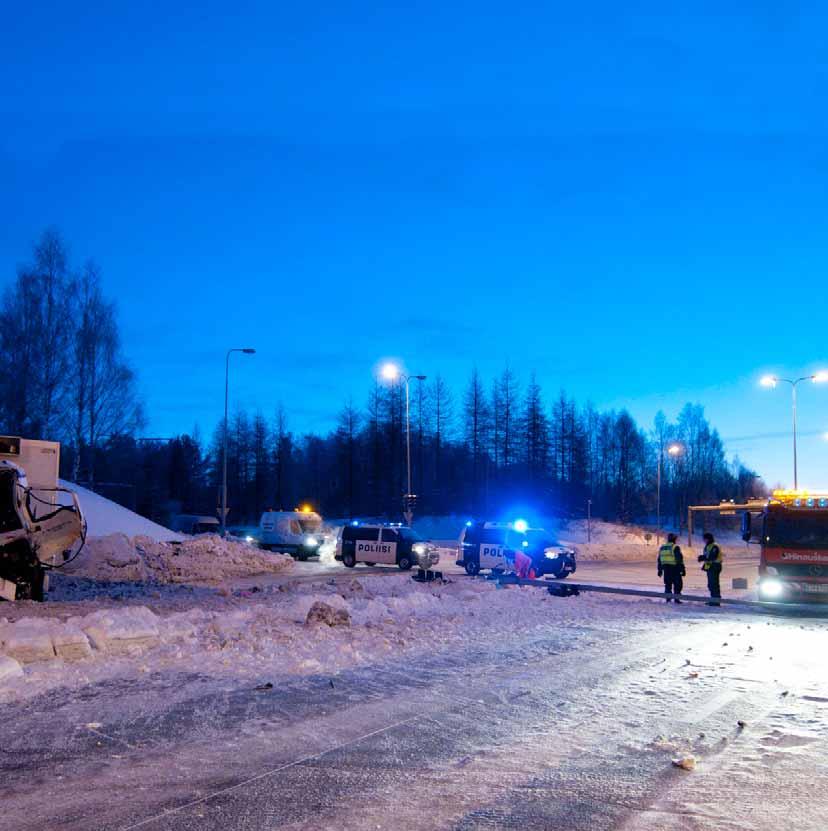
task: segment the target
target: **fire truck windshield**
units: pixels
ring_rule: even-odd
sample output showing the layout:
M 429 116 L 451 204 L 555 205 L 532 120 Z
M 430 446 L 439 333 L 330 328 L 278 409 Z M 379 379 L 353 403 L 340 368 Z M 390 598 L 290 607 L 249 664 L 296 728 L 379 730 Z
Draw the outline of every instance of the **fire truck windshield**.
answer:
M 766 518 L 764 540 L 764 545 L 772 547 L 781 547 L 815 549 L 828 549 L 828 513 L 823 512 L 811 514 L 797 511 L 796 513 L 769 513 Z

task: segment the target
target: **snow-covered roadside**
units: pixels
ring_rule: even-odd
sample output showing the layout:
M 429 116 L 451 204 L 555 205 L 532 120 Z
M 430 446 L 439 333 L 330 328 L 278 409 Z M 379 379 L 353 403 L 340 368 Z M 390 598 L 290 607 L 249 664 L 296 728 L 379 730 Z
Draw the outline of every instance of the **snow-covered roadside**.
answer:
M 223 597 L 213 593 L 209 607 L 183 602 L 152 610 L 145 606 L 109 606 L 78 615 L 24 618 L 11 623 L 0 618 L 0 687 L 0 701 L 35 695 L 57 686 L 76 687 L 111 677 L 150 672 L 185 672 L 253 681 L 290 675 L 333 674 L 352 667 L 474 643 L 491 644 L 514 635 L 547 628 L 592 625 L 599 618 L 603 627 L 649 625 L 676 614 L 655 601 L 618 600 L 601 597 L 555 598 L 536 588 L 498 588 L 485 580 L 419 584 L 402 574 L 313 583 L 289 583 Z M 699 612 L 684 610 L 688 618 Z M 53 616 L 61 611 L 55 603 Z
M 124 534 L 112 534 L 108 536 L 89 539 L 78 557 L 63 568 L 62 573 L 102 581 L 132 581 L 158 583 L 195 583 L 212 582 L 258 574 L 280 572 L 290 568 L 293 562 L 291 556 L 267 552 L 244 543 L 234 541 L 210 534 L 189 538 L 182 542 L 159 542 L 150 537 L 143 536 L 129 537 Z

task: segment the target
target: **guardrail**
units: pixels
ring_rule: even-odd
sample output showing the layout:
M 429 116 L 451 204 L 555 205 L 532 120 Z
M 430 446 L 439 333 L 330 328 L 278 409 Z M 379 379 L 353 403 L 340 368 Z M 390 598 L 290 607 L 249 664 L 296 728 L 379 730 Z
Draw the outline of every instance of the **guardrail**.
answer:
M 681 594 L 677 595 L 645 589 L 625 588 L 609 585 L 574 582 L 567 579 L 554 579 L 520 578 L 513 575 L 500 575 L 486 577 L 502 585 L 525 585 L 549 590 L 552 595 L 571 596 L 584 592 L 606 593 L 625 596 L 646 597 L 661 599 L 679 599 L 683 602 L 710 603 L 711 598 L 706 595 Z M 776 611 L 801 611 L 828 616 L 828 603 L 793 603 L 766 601 L 724 597 L 719 600 L 721 606 L 727 606 Z

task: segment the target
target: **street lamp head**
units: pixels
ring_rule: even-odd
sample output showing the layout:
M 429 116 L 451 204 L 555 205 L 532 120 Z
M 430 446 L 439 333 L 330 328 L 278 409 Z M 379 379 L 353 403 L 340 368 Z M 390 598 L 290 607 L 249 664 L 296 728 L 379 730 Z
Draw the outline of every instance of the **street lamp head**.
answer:
M 422 381 L 426 380 L 427 376 L 425 375 L 414 375 L 413 378 Z
M 828 370 L 821 370 L 814 374 L 811 379 L 815 383 L 820 383 L 828 381 Z
M 395 381 L 400 375 L 400 369 L 396 364 L 389 362 L 382 365 L 380 373 L 382 378 L 388 381 Z
M 776 376 L 772 375 L 764 375 L 760 380 L 760 385 L 767 388 L 772 388 L 776 387 L 778 380 Z
M 671 444 L 667 449 L 668 454 L 674 457 L 679 456 L 683 451 L 683 446 L 679 444 Z
M 243 348 L 241 351 L 245 354 L 255 354 L 256 350 L 253 348 Z

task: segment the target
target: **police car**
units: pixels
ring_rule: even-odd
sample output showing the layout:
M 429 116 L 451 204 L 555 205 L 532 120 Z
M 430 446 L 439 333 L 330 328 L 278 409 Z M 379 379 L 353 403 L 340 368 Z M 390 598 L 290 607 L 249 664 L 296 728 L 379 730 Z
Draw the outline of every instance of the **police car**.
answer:
M 459 540 L 459 556 L 455 564 L 464 568 L 467 574 L 474 576 L 484 569 L 488 569 L 494 572 L 505 572 L 514 569 L 515 541 L 519 546 L 522 538 L 517 540 L 510 538 L 513 528 L 513 523 L 491 522 L 480 523 L 469 521 L 461 532 Z
M 534 572 L 537 577 L 548 575 L 558 579 L 567 577 L 575 571 L 577 567 L 575 550 L 561 545 L 551 533 L 542 528 L 527 528 L 523 531 L 513 530 L 507 535 L 507 540 L 513 547 L 520 546 L 522 551 L 532 559 Z
M 407 570 L 415 566 L 426 571 L 432 569 L 439 561 L 438 548 L 409 528 L 398 525 L 360 524 L 351 524 L 343 527 L 337 539 L 335 554 L 335 559 L 342 562 L 346 567 L 352 568 L 360 561 L 367 565 L 384 564 L 396 565 L 402 570 Z

